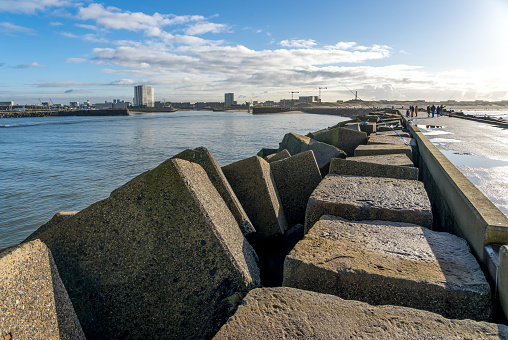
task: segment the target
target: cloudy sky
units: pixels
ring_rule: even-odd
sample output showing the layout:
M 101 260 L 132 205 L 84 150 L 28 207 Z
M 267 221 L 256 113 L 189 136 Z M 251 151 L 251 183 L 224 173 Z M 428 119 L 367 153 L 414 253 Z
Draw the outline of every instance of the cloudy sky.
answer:
M 134 84 L 149 84 L 154 86 L 156 100 L 177 101 L 224 101 L 224 92 L 234 92 L 236 101 L 291 99 L 290 91 L 298 91 L 300 95 L 317 95 L 320 87 L 323 101 L 347 100 L 353 97 L 350 91 L 357 91 L 362 99 L 412 100 L 508 100 L 508 0 L 433 0 L 419 1 L 395 0 L 249 1 L 197 1 L 109 0 L 102 2 L 87 0 L 0 0 L 0 101 L 14 101 L 21 104 L 52 100 L 56 102 L 82 101 L 101 102 L 117 99 L 132 101 Z

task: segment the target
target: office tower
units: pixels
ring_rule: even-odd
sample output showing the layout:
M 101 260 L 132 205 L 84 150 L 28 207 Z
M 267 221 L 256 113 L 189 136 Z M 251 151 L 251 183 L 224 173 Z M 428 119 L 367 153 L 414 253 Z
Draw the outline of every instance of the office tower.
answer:
M 234 93 L 225 93 L 225 107 L 229 107 L 233 105 L 234 103 Z

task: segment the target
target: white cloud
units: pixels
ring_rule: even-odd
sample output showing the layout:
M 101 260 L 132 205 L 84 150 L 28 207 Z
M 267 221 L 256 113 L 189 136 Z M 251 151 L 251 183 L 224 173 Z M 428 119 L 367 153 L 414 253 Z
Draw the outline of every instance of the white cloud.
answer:
M 198 23 L 189 27 L 186 31 L 186 34 L 189 35 L 193 36 L 194 35 L 198 35 L 208 33 L 218 33 L 223 32 L 228 30 L 228 26 L 224 24 L 220 24 L 212 23 L 204 22 L 206 23 Z
M 308 40 L 284 40 L 279 43 L 282 46 L 286 47 L 303 48 L 310 48 L 316 45 L 316 43 L 314 40 L 310 39 Z
M 76 64 L 81 63 L 87 62 L 88 60 L 84 58 L 67 58 L 66 61 L 66 63 Z
M 33 29 L 17 25 L 7 22 L 0 22 L 0 32 L 13 35 L 18 33 L 32 35 L 37 35 Z
M 19 13 L 34 14 L 39 11 L 45 11 L 50 8 L 57 7 L 67 7 L 72 6 L 79 3 L 73 0 L 2 0 L 0 3 L 0 12 L 2 11 L 14 13 Z
M 52 26 L 61 26 L 64 24 L 60 22 L 50 22 L 49 25 Z
M 38 68 L 42 68 L 47 67 L 47 66 L 39 64 L 38 62 L 33 62 L 29 64 L 21 64 L 16 66 L 15 68 L 22 69 L 34 67 Z

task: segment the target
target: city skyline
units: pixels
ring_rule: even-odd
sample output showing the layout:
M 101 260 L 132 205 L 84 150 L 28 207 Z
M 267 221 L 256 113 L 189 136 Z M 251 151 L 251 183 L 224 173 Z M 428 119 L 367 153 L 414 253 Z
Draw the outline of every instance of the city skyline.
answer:
M 459 100 L 508 100 L 508 66 L 505 61 L 508 54 L 508 2 L 501 0 L 470 1 L 448 0 L 431 0 L 423 3 L 397 0 L 382 2 L 372 0 L 356 2 L 325 1 L 316 6 L 300 1 L 274 3 L 261 0 L 254 8 L 251 4 L 226 1 L 212 4 L 204 1 L 164 4 L 152 1 L 97 2 L 88 0 L 0 0 L 0 35 L 3 46 L 8 46 L 10 52 L 0 55 L 0 101 L 34 104 L 51 100 L 58 102 L 82 101 L 102 102 L 116 98 L 131 102 L 133 85 L 152 85 L 156 88 L 155 100 L 181 102 L 220 101 L 226 93 L 234 93 L 238 102 L 291 98 L 291 92 L 298 91 L 300 95 L 317 96 L 320 86 L 322 101 L 351 100 L 353 90 L 364 100 L 422 100 L 432 101 Z

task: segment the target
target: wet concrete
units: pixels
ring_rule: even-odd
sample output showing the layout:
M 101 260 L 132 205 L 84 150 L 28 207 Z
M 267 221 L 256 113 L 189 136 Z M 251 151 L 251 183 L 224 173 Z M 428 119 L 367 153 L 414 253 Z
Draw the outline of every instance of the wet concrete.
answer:
M 425 113 L 425 117 L 413 119 L 413 122 L 445 156 L 499 208 L 508 217 L 508 129 L 504 129 L 483 123 L 445 116 L 432 118 L 427 118 Z

